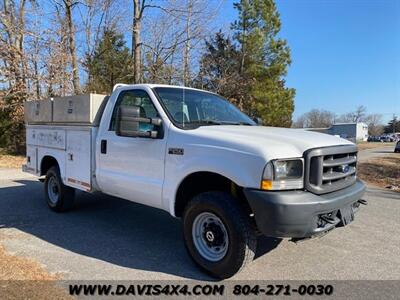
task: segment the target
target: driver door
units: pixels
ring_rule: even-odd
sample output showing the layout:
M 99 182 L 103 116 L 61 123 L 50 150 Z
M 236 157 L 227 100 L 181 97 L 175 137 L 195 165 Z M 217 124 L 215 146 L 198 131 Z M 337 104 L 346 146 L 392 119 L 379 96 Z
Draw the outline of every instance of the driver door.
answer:
M 125 137 L 117 136 L 115 131 L 116 127 L 116 116 L 119 106 L 140 106 L 141 117 L 160 117 L 149 95 L 144 90 L 136 89 L 122 91 L 119 95 L 114 107 L 108 130 L 103 135 L 101 139 L 102 148 L 99 157 L 99 164 L 98 181 L 101 189 L 110 194 L 136 202 L 141 203 L 155 207 L 161 207 L 162 188 L 164 179 L 164 163 L 166 143 L 166 137 L 156 139 L 141 137 Z M 141 123 L 139 127 L 139 131 L 147 131 L 152 130 L 154 125 Z

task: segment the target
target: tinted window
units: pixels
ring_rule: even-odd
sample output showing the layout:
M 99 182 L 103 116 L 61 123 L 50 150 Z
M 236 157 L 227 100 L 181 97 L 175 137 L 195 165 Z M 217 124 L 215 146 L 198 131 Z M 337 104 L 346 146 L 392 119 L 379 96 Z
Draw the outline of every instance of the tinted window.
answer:
M 123 105 L 126 106 L 140 106 L 140 111 L 141 117 L 152 118 L 158 117 L 157 111 L 152 102 L 150 98 L 146 92 L 142 90 L 127 90 L 129 91 L 124 91 L 120 93 L 116 102 L 113 112 L 110 124 L 110 130 L 115 132 L 116 124 L 116 117 L 119 106 Z M 153 130 L 154 126 L 150 124 L 140 123 L 140 131 L 149 131 Z

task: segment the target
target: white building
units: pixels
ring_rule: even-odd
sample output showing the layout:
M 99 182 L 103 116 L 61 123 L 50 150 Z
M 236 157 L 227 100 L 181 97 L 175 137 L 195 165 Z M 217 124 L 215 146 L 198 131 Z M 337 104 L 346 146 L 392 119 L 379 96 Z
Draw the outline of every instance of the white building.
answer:
M 366 123 L 362 122 L 357 122 L 359 123 L 337 123 L 333 124 L 330 128 L 327 129 L 327 133 L 331 134 L 332 135 L 337 135 L 343 138 L 345 138 L 354 141 L 367 141 L 368 137 L 368 126 Z
M 347 139 L 353 142 L 360 141 L 367 141 L 368 137 L 368 124 L 361 122 L 356 123 L 334 123 L 331 127 L 327 128 L 301 128 L 301 129 L 313 131 L 339 136 L 343 138 Z

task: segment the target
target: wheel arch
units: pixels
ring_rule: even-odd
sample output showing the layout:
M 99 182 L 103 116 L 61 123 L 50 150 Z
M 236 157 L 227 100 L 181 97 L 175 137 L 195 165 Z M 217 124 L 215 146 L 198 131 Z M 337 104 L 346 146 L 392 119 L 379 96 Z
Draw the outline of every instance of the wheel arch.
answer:
M 247 201 L 243 192 L 243 188 L 237 184 L 231 179 L 218 173 L 207 171 L 196 171 L 186 176 L 180 183 L 175 196 L 174 211 L 174 215 L 177 217 L 182 217 L 186 205 L 194 196 L 203 192 L 212 191 L 221 191 L 226 192 L 237 198 L 248 214 L 252 214 L 250 206 Z
M 56 166 L 59 168 L 60 167 L 59 163 L 55 157 L 50 155 L 46 155 L 41 159 L 40 168 L 40 175 L 42 176 L 46 175 L 47 172 L 51 167 Z

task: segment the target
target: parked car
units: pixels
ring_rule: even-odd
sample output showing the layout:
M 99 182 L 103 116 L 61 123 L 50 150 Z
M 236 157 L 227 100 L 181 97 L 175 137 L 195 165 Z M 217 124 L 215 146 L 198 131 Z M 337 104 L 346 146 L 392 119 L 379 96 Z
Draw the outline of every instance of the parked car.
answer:
M 396 140 L 395 136 L 389 135 L 385 135 L 380 137 L 381 142 L 395 142 Z
M 300 239 L 319 236 L 339 226 L 344 226 L 353 221 L 355 212 L 365 201 L 361 199 L 366 187 L 356 176 L 357 146 L 342 138 L 303 130 L 260 126 L 228 101 L 213 93 L 195 89 L 161 85 L 141 84 L 137 85 L 117 85 L 109 98 L 97 95 L 56 98 L 52 101 L 26 104 L 27 136 L 27 163 L 24 167 L 25 171 L 44 177 L 44 193 L 48 206 L 57 213 L 73 208 L 75 189 L 91 192 L 97 191 L 164 210 L 182 220 L 184 241 L 190 255 L 197 264 L 209 273 L 219 278 L 231 277 L 254 259 L 258 234 L 275 237 Z
M 380 138 L 376 136 L 369 136 L 367 140 L 369 142 L 380 142 Z
M 398 141 L 395 146 L 394 152 L 396 153 L 400 153 L 400 141 Z

